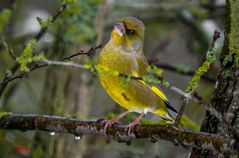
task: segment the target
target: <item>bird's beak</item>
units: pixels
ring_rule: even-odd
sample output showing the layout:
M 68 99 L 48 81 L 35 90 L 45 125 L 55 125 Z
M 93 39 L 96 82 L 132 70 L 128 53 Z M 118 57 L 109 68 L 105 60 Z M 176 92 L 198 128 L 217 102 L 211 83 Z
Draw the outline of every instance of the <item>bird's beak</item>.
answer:
M 114 30 L 118 35 L 123 36 L 124 36 L 126 32 L 126 28 L 123 22 L 120 22 L 114 25 Z

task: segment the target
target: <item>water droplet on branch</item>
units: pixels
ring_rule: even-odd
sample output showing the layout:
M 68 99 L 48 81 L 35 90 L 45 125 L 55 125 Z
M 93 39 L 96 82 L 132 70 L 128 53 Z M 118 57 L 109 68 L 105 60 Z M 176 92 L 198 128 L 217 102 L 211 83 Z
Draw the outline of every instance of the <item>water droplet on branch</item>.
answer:
M 79 140 L 83 137 L 81 136 L 75 136 L 76 141 L 77 140 Z
M 51 136 L 53 136 L 57 133 L 53 132 L 50 132 L 49 135 Z

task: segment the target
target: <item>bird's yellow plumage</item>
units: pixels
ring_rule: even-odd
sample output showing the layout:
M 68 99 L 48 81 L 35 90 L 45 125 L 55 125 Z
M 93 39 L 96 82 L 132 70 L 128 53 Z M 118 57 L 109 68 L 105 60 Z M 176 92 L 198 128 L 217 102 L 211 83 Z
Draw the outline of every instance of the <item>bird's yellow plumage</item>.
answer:
M 143 53 L 144 29 L 144 24 L 139 20 L 133 17 L 125 17 L 120 20 L 120 22 L 115 25 L 113 30 L 109 41 L 106 45 L 102 50 L 100 54 L 98 66 L 104 67 L 113 70 L 117 70 L 118 72 L 132 76 L 142 77 L 147 74 L 146 69 L 148 65 L 147 61 Z M 100 73 L 99 78 L 100 82 L 109 95 L 121 106 L 125 108 L 129 111 L 141 113 L 140 117 L 133 122 L 134 123 L 128 125 L 129 132 L 133 126 L 138 123 L 144 113 L 151 112 L 156 114 L 168 120 L 172 120 L 172 118 L 169 114 L 167 110 L 169 108 L 174 111 L 175 111 L 169 104 L 165 95 L 156 87 L 149 85 L 143 81 L 139 80 L 130 80 L 126 85 L 124 91 L 122 91 L 121 85 L 125 78 L 118 76 L 114 76 L 108 73 Z M 118 122 L 127 112 L 112 120 L 106 121 L 106 128 L 114 123 Z

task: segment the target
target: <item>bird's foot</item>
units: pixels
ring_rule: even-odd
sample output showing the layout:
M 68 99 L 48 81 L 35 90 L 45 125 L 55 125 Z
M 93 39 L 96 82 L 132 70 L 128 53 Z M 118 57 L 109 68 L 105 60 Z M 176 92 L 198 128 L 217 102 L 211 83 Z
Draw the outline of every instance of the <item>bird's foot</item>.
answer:
M 136 125 L 140 124 L 140 121 L 144 114 L 144 112 L 142 112 L 136 119 L 125 127 L 125 131 L 129 131 L 127 132 L 129 136 L 130 134 Z
M 104 126 L 104 133 L 106 133 L 108 127 L 110 127 L 114 124 L 117 123 L 121 123 L 119 119 L 116 117 L 116 118 L 109 120 L 103 120 L 102 123 Z
M 133 130 L 135 126 L 141 123 L 140 122 L 140 121 L 136 119 L 134 122 L 132 122 L 125 127 L 125 131 L 127 131 L 128 135 L 130 135 L 132 131 L 132 128 Z
M 102 121 L 102 123 L 104 126 L 104 132 L 106 135 L 107 128 L 112 126 L 113 124 L 118 123 L 122 123 L 120 121 L 123 117 L 129 113 L 129 111 L 125 111 L 127 112 L 122 113 L 113 119 L 109 120 L 106 120 Z

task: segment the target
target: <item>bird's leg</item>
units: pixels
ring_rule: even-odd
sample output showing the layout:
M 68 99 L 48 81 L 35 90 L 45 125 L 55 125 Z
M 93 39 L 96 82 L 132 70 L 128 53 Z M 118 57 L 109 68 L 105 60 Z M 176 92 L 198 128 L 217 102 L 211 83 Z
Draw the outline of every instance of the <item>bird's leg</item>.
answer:
M 145 113 L 143 111 L 136 119 L 125 127 L 125 130 L 128 131 L 128 136 L 130 134 L 132 130 L 136 125 L 140 124 L 140 120 L 141 120 Z
M 105 120 L 102 122 L 104 125 L 104 133 L 106 133 L 107 128 L 112 126 L 112 125 L 116 123 L 120 123 L 120 121 L 123 117 L 129 113 L 129 111 L 127 111 L 125 112 L 120 114 L 114 118 L 110 120 Z

